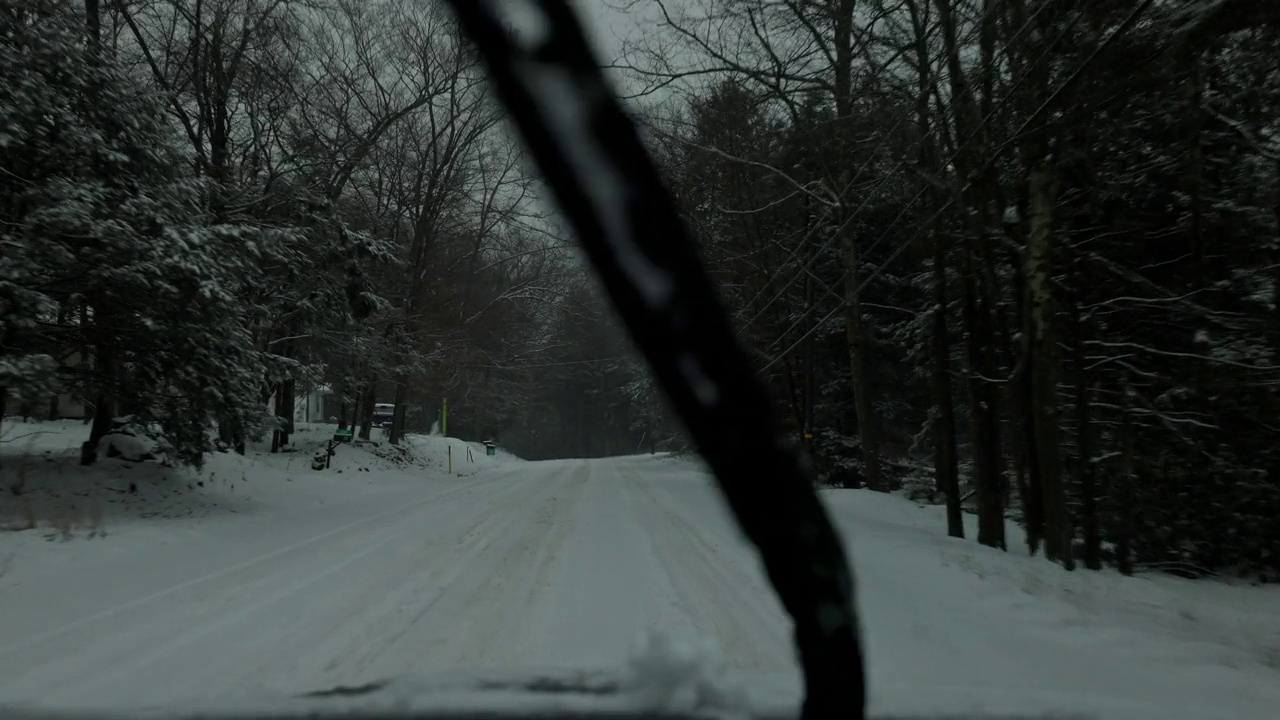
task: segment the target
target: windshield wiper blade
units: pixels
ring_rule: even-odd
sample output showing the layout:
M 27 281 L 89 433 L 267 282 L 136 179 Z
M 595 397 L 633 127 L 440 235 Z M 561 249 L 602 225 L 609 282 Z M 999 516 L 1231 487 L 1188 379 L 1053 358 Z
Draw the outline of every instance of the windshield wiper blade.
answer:
M 776 410 L 738 340 L 673 202 L 629 117 L 609 87 L 574 14 L 563 0 L 516 0 L 525 27 L 512 30 L 502 22 L 502 0 L 449 0 L 463 29 L 483 55 L 494 86 L 627 327 L 709 466 L 738 523 L 759 551 L 771 583 L 791 618 L 806 689 L 802 717 L 864 718 L 864 671 L 853 601 L 853 579 L 841 541 L 817 495 L 813 480 L 796 451 L 784 445 Z

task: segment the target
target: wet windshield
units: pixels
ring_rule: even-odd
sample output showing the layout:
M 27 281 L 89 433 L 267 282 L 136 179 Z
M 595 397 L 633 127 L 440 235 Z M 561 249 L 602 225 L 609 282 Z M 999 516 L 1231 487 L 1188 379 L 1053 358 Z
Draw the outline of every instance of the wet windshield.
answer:
M 1167 2 L 620 0 L 431 3 L 415 0 L 0 0 L 0 711 L 191 712 L 663 712 L 686 716 L 834 716 L 993 713 L 1109 718 L 1271 718 L 1280 703 L 1280 488 L 1272 452 L 1280 185 L 1278 11 L 1271 2 Z

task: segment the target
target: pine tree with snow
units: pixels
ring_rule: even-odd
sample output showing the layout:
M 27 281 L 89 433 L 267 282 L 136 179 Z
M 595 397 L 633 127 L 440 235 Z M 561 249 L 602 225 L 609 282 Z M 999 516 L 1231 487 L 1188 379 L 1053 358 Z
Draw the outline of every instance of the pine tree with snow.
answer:
M 239 279 L 256 275 L 259 262 L 290 241 L 290 232 L 215 223 L 209 209 L 210 185 L 194 177 L 158 94 L 133 80 L 109 55 L 98 56 L 86 39 L 83 22 L 69 4 L 52 0 L 5 0 L 0 3 L 0 155 L 4 254 L 0 261 L 6 383 L 10 393 L 50 392 L 50 360 L 64 363 L 62 372 L 77 383 L 94 406 L 94 420 L 81 460 L 92 463 L 98 442 L 121 413 L 156 431 L 182 463 L 198 464 L 210 445 L 206 429 L 214 419 L 228 419 L 247 431 L 262 425 L 261 385 L 286 362 L 255 349 L 247 314 L 235 292 Z

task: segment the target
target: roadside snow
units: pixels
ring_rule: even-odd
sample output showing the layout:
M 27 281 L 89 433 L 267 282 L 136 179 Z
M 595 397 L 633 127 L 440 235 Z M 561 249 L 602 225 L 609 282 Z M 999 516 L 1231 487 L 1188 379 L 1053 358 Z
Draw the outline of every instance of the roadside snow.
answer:
M 442 437 L 438 435 L 411 435 L 406 437 L 406 444 L 415 450 L 424 467 L 445 473 L 450 465 L 450 452 L 452 456 L 452 475 L 461 476 L 473 475 L 484 470 L 492 469 L 522 461 L 518 458 L 502 448 L 495 448 L 496 456 L 488 456 L 484 444 L 477 442 L 469 442 L 454 438 Z
M 1113 571 L 1069 573 L 1043 559 L 1027 557 L 1022 534 L 1012 523 L 1007 529 L 1010 551 L 1004 553 L 975 544 L 976 522 L 967 527 L 969 540 L 947 539 L 942 508 L 920 508 L 900 498 L 861 491 L 832 491 L 825 497 L 851 548 L 872 673 L 872 700 L 896 712 L 1026 712 L 1035 708 L 1122 717 L 1182 713 L 1188 717 L 1275 718 L 1280 701 L 1280 587 L 1239 587 L 1153 575 L 1126 578 Z

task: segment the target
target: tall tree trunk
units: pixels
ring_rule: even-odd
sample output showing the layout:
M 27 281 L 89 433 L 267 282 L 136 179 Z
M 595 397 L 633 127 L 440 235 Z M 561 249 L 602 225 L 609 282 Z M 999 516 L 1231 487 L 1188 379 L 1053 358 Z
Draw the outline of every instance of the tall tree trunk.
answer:
M 943 493 L 946 503 L 948 535 L 959 538 L 965 537 L 959 479 L 956 424 L 951 376 L 950 343 L 947 325 L 948 300 L 947 291 L 947 248 L 945 236 L 939 232 L 936 222 L 927 227 L 933 258 L 933 286 L 934 314 L 931 331 L 933 361 L 932 382 L 936 413 L 933 424 L 935 475 L 935 491 Z M 941 174 L 936 142 L 932 136 L 934 125 L 930 102 L 935 83 L 929 40 L 930 31 L 925 14 L 927 8 L 912 0 L 907 5 L 912 24 L 917 73 L 916 120 L 920 141 L 920 164 L 927 173 Z M 927 217 L 933 217 L 939 205 L 938 191 L 926 181 L 924 211 Z
M 225 417 L 219 420 L 218 427 L 219 437 L 222 442 L 233 449 L 236 453 L 244 455 L 246 450 L 246 444 L 244 430 L 242 422 L 239 418 L 231 418 Z
M 933 377 L 934 392 L 937 411 L 934 423 L 935 463 L 936 486 L 945 494 L 947 513 L 948 536 L 964 538 L 964 530 L 960 492 L 955 417 L 951 384 L 950 349 L 947 330 L 946 255 L 942 235 L 934 233 L 934 267 L 933 272 L 935 311 L 932 334 L 934 360 Z
M 245 454 L 245 437 L 243 419 L 237 416 L 222 416 L 218 422 L 219 441 L 232 448 L 239 454 Z M 260 402 L 264 405 L 269 402 L 273 391 L 270 384 L 265 383 L 259 395 Z
M 790 417 L 793 421 L 798 433 L 804 433 L 805 404 L 807 400 L 797 386 L 792 358 L 786 355 L 782 359 L 783 370 L 782 374 L 786 385 L 785 394 L 789 402 L 790 410 Z
M 355 391 L 352 403 L 349 428 L 355 438 L 358 434 L 361 420 L 363 416 L 364 390 L 360 386 Z
M 970 367 L 969 380 L 970 410 L 974 475 L 973 482 L 979 502 L 979 521 L 978 542 L 992 547 L 1005 548 L 1004 513 L 1001 495 L 1001 458 L 998 426 L 999 420 L 997 394 L 985 373 L 992 372 L 991 353 L 992 337 L 989 312 L 980 296 L 973 260 L 974 252 L 969 249 L 962 253 L 963 299 L 964 323 L 967 331 L 966 344 Z
M 1116 556 L 1118 568 L 1122 574 L 1132 575 L 1134 571 L 1131 548 L 1134 526 L 1132 494 L 1134 482 L 1133 431 L 1130 408 L 1133 391 L 1127 378 L 1122 386 L 1121 418 L 1122 428 L 1121 467 L 1116 480 L 1116 488 L 1112 494 L 1115 499 L 1117 525 L 1116 530 Z
M 281 410 L 279 414 L 283 417 L 284 426 L 281 431 L 280 442 L 281 446 L 288 445 L 295 424 L 296 404 L 297 383 L 295 379 L 289 378 L 282 383 L 280 392 L 282 397 Z
M 1088 390 L 1089 375 L 1085 363 L 1084 345 L 1087 326 L 1081 315 L 1078 299 L 1074 308 L 1076 336 L 1073 343 L 1074 361 L 1076 373 L 1075 394 L 1077 429 L 1077 471 L 1079 490 L 1081 497 L 1081 520 L 1084 544 L 1083 560 L 1087 569 L 1101 570 L 1101 538 L 1097 507 L 1096 470 L 1093 461 L 1091 414 L 1091 406 Z
M 1206 279 L 1204 261 L 1203 214 L 1203 159 L 1202 138 L 1204 112 L 1201 107 L 1204 81 L 1203 64 L 1198 51 L 1190 51 L 1183 59 L 1185 66 L 1184 91 L 1186 104 L 1185 115 L 1187 119 L 1184 174 L 1189 205 L 1187 230 L 1189 243 L 1189 255 L 1192 267 L 1190 292 L 1198 292 L 1205 288 Z
M 79 323 L 82 341 L 78 348 L 79 352 L 79 364 L 81 368 L 87 368 L 92 354 L 87 338 L 91 333 L 90 323 L 88 315 L 88 303 L 81 303 L 78 308 L 79 314 Z M 84 424 L 92 423 L 94 412 L 93 406 L 89 403 L 90 399 L 86 393 L 82 407 Z
M 1018 399 L 1017 427 L 1015 431 L 1021 439 L 1021 454 L 1022 465 L 1018 479 L 1026 541 L 1030 556 L 1038 553 L 1044 541 L 1045 530 L 1043 489 L 1038 468 L 1038 449 L 1036 427 L 1034 420 L 1034 383 L 1027 317 L 1024 298 L 1022 315 L 1023 321 L 1023 339 L 1021 353 L 1023 360 L 1014 379 L 1016 386 L 1015 395 Z M 1025 296 L 1025 290 L 1020 287 L 1020 292 Z
M 1056 179 L 1051 169 L 1043 164 L 1030 171 L 1030 227 L 1025 276 L 1027 292 L 1026 306 L 1028 327 L 1027 347 L 1028 369 L 1031 381 L 1030 418 L 1035 436 L 1034 461 L 1031 465 L 1033 484 L 1039 484 L 1044 524 L 1045 556 L 1069 567 L 1073 564 L 1070 548 L 1071 532 L 1061 465 L 1057 391 L 1058 371 L 1058 351 L 1054 323 L 1054 307 L 1050 290 L 1053 210 L 1056 200 Z
M 279 425 L 281 421 L 283 410 L 283 385 L 277 383 L 274 394 L 273 413 L 276 426 L 273 430 L 272 435 L 272 442 L 270 452 L 277 453 L 283 444 L 282 440 L 283 430 Z
M 883 478 L 881 462 L 876 444 L 875 421 L 871 400 L 871 389 L 865 357 L 865 339 L 859 295 L 857 274 L 858 262 L 856 247 L 851 233 L 847 228 L 841 231 L 840 247 L 844 274 L 845 306 L 844 313 L 847 349 L 850 360 L 850 372 L 855 395 L 855 411 L 864 466 L 864 475 L 868 488 L 877 491 L 889 491 Z
M 860 445 L 862 452 L 866 484 L 872 490 L 889 491 L 883 475 L 876 435 L 876 423 L 871 396 L 872 389 L 865 354 L 865 338 L 858 287 L 860 261 L 847 207 L 843 203 L 836 217 L 840 228 L 839 247 L 843 273 L 845 327 Z M 856 57 L 853 39 L 856 0 L 836 0 L 828 6 L 833 13 L 834 80 L 833 97 L 836 111 L 837 187 L 847 189 L 852 178 L 850 168 L 852 161 L 849 121 L 853 114 L 853 69 Z
M 589 442 L 586 413 L 586 401 L 584 393 L 580 391 L 576 395 L 576 411 L 575 420 L 577 443 L 577 457 L 584 458 L 590 457 L 588 454 Z
M 393 419 L 391 431 L 389 437 L 389 442 L 394 445 L 398 445 L 404 436 L 405 430 L 405 423 L 408 381 L 406 377 L 402 376 L 397 379 L 395 386 Z
M 370 382 L 366 386 L 362 393 L 362 400 L 359 405 L 360 409 L 359 424 L 359 437 L 364 440 L 369 440 L 371 435 L 372 419 L 376 397 L 376 383 Z
M 0 386 L 0 429 L 2 429 L 3 422 L 7 412 L 7 401 L 8 397 L 7 388 L 3 386 Z M 10 487 L 20 487 L 21 480 Z M 4 468 L 0 467 L 0 471 Z M 17 492 L 21 492 L 20 488 Z
M 102 384 L 97 395 L 89 437 L 81 447 L 80 465 L 91 465 L 97 460 L 97 449 L 102 439 L 110 432 L 114 413 L 114 395 L 113 384 L 116 378 L 116 360 L 114 348 L 100 343 L 96 349 L 95 373 Z
M 291 378 L 281 382 L 276 386 L 275 393 L 274 413 L 278 426 L 273 430 L 271 452 L 277 452 L 289 443 L 290 433 L 294 423 L 296 381 Z
M 993 168 L 986 167 L 989 131 L 967 77 L 952 0 L 934 0 L 947 70 L 955 132 L 954 174 L 965 184 L 958 197 L 960 217 L 965 218 L 968 236 L 962 250 L 963 310 L 969 366 L 969 391 L 975 488 L 979 504 L 979 543 L 1005 549 L 1002 459 L 999 426 L 999 394 L 993 382 L 997 370 L 993 316 L 998 298 L 988 245 L 992 222 L 992 205 L 999 202 L 998 184 Z M 981 31 L 984 91 L 993 74 L 988 49 L 997 18 L 985 1 Z
M 1023 353 L 1019 342 L 1022 319 L 1024 315 L 1023 303 L 1024 284 L 1022 254 L 1017 250 L 996 254 L 996 262 L 1007 262 L 1010 269 L 1012 309 L 999 308 L 995 315 L 995 331 L 998 335 L 997 366 L 1001 368 L 999 375 L 1004 378 L 996 391 L 1002 403 L 1001 425 L 1002 448 L 1009 466 L 1002 481 L 1002 502 L 1006 509 L 1013 506 L 1015 490 L 1018 499 L 1025 505 L 1026 490 L 1027 444 L 1025 434 L 1019 430 L 1025 425 L 1023 362 Z M 1024 236 L 1018 232 L 1017 227 L 1005 224 L 1004 237 L 1016 243 L 1021 241 Z M 988 282 L 994 287 L 997 281 L 993 276 Z M 1000 295 L 998 288 L 991 291 L 994 296 Z
M 1014 365 L 1004 395 L 1009 426 L 1006 443 L 1008 455 L 1012 458 L 1013 485 L 1016 489 L 1021 508 L 1025 539 L 1030 556 L 1039 552 L 1043 537 L 1042 503 L 1039 484 L 1031 482 L 1030 471 L 1035 445 L 1035 433 L 1030 418 L 1031 379 L 1026 344 L 1026 319 L 1027 309 L 1024 264 L 1020 252 L 1011 257 L 1015 323 L 1019 327 L 1021 339 L 1016 341 L 1009 322 L 1001 328 L 1004 354 L 1011 359 Z M 1005 230 L 1013 241 L 1020 242 L 1023 236 L 1016 226 Z M 1006 507 L 1012 499 L 1006 496 Z
M 59 419 L 60 409 L 60 397 L 62 393 L 56 391 L 50 396 L 47 415 L 49 420 L 55 420 Z M 58 309 L 57 320 L 57 324 L 60 328 L 66 325 L 68 317 L 68 307 L 64 304 L 60 303 Z
M 1271 315 L 1273 352 L 1273 363 L 1280 364 L 1280 183 L 1276 183 L 1273 213 L 1279 237 L 1273 238 L 1271 257 L 1272 262 L 1273 306 Z M 1275 175 L 1280 178 L 1280 159 L 1276 160 Z

